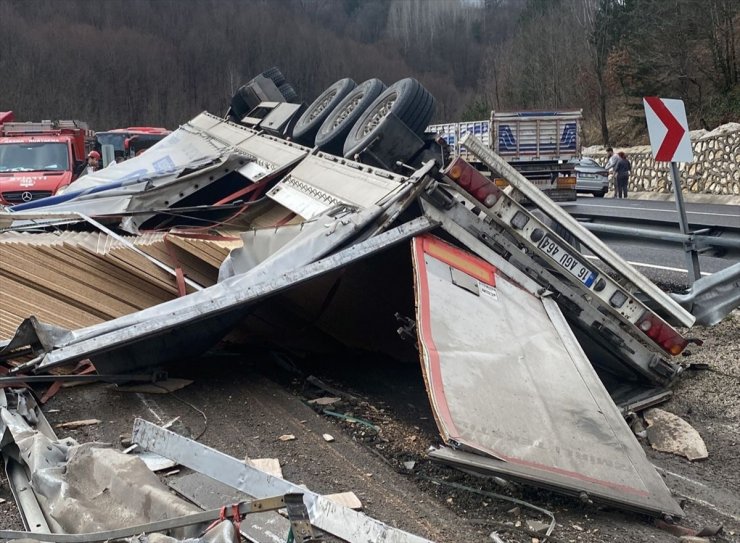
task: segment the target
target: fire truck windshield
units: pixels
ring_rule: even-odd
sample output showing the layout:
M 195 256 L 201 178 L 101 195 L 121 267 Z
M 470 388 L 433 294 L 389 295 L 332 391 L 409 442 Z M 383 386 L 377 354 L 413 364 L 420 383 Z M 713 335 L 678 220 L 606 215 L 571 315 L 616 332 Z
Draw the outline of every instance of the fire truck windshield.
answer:
M 124 152 L 124 141 L 129 135 L 125 133 L 106 133 L 102 132 L 95 135 L 97 145 L 95 147 L 101 147 L 105 145 L 112 145 L 115 152 L 120 154 Z
M 64 171 L 69 170 L 69 163 L 68 146 L 64 143 L 47 143 L 36 142 L 32 143 L 6 143 L 0 144 L 0 172 L 45 171 Z

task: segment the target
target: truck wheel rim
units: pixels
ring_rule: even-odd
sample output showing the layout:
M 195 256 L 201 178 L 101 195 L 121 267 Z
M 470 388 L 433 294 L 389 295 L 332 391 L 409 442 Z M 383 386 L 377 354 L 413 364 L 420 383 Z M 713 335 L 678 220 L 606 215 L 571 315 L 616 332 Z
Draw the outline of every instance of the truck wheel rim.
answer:
M 344 123 L 349 116 L 356 108 L 362 100 L 364 95 L 360 93 L 353 99 L 334 116 L 332 120 L 330 129 L 335 129 L 339 126 Z
M 362 137 L 366 136 L 372 132 L 391 111 L 394 104 L 398 97 L 396 93 L 392 93 L 388 97 L 375 107 L 369 116 L 367 121 L 364 125 L 362 131 Z
M 327 107 L 336 95 L 338 91 L 334 90 L 332 92 L 328 93 L 326 97 L 313 109 L 309 115 L 309 121 L 312 121 L 318 117 Z

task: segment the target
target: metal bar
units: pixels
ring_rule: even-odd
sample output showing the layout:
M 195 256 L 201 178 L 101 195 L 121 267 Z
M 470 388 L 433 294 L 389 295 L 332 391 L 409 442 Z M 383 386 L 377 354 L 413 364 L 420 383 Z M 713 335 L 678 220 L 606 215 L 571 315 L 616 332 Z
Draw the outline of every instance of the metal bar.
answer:
M 92 218 L 82 213 L 77 213 L 77 215 L 103 232 L 129 247 L 135 252 L 148 260 L 158 267 L 177 278 L 177 274 L 176 270 L 151 256 L 137 247 L 132 243 Z M 197 290 L 203 290 L 204 287 L 187 278 L 184 278 L 185 283 Z
M 690 235 L 691 233 L 689 229 L 687 216 L 680 182 L 680 178 L 677 163 L 671 161 L 670 166 L 671 174 L 675 197 L 676 206 L 679 216 L 679 224 L 681 231 L 684 235 Z M 689 242 L 685 242 L 684 247 L 688 273 L 690 285 L 701 278 L 700 266 L 697 252 Z
M 71 382 L 105 382 L 110 383 L 133 382 L 155 382 L 158 380 L 155 375 L 148 374 L 112 375 L 105 375 L 94 374 L 90 375 L 31 375 L 27 376 L 21 375 L 17 375 L 10 377 L 0 377 L 0 386 L 7 386 L 16 384 L 58 382 L 62 383 Z
M 39 541 L 55 543 L 91 543 L 101 541 L 120 539 L 146 533 L 160 532 L 182 527 L 205 523 L 220 519 L 222 515 L 222 508 L 207 511 L 120 529 L 82 534 L 74 534 L 42 533 L 6 530 L 0 530 L 0 539 L 23 539 L 28 538 Z M 277 510 L 286 506 L 284 496 L 280 495 L 251 501 L 238 504 L 238 515 Z M 223 515 L 231 520 L 235 515 L 233 510 L 227 507 Z
M 233 457 L 140 419 L 134 422 L 132 441 L 147 450 L 154 452 L 250 495 L 261 496 L 276 494 L 302 493 L 312 525 L 350 543 L 365 543 L 371 541 L 381 541 L 385 543 L 431 543 L 429 540 L 389 526 L 378 520 L 333 502 L 324 496 L 303 488 L 289 481 L 272 476 Z
M 559 223 L 597 256 L 646 294 L 684 326 L 689 327 L 696 321 L 693 316 L 614 251 L 602 242 L 586 229 L 574 218 L 537 188 L 500 156 L 488 149 L 476 138 L 468 134 L 463 139 L 466 146 L 487 166 L 505 177 L 508 182 L 548 215 Z
M 298 543 L 307 543 L 317 541 L 309 517 L 306 507 L 303 501 L 303 494 L 292 493 L 285 495 L 286 508 L 291 525 L 291 530 L 294 540 Z
M 633 227 L 622 226 L 599 223 L 582 222 L 581 224 L 590 231 L 613 235 L 628 238 L 641 238 L 664 241 L 674 243 L 684 244 L 693 242 L 697 245 L 715 247 L 725 249 L 736 249 L 740 250 L 740 238 L 725 238 L 714 236 L 710 236 L 695 234 L 686 234 L 649 229 L 637 229 Z
M 38 536 L 51 531 L 33 490 L 31 486 L 29 478 L 23 465 L 8 457 L 5 457 L 5 470 L 8 478 L 8 482 L 22 519 L 24 525 L 29 532 L 29 538 L 38 540 Z M 0 538 L 4 537 L 0 531 Z

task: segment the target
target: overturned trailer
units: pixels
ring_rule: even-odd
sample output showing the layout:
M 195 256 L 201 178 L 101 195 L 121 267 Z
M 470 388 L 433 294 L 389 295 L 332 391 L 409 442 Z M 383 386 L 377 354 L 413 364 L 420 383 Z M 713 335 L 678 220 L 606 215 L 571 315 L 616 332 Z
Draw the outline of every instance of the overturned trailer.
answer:
M 497 157 L 470 138 L 465 144 L 541 207 L 535 214 L 460 159 L 445 166 L 430 160 L 409 176 L 324 153 L 203 113 L 126 167 L 146 173 L 68 194 L 41 207 L 15 209 L 2 218 L 20 229 L 76 214 L 141 226 L 178 197 L 191 213 L 217 213 L 219 205 L 198 209 L 198 200 L 187 200 L 222 180 L 217 199 L 243 204 L 248 195 L 259 194 L 246 213 L 250 224 L 263 226 L 244 233 L 244 247 L 231 254 L 216 285 L 130 315 L 78 330 L 65 330 L 28 319 L 4 347 L 2 356 L 32 352 L 33 359 L 11 370 L 12 374 L 43 371 L 88 359 L 101 374 L 145 373 L 209 348 L 233 328 L 270 313 L 277 336 L 285 336 L 280 317 L 302 318 L 340 342 L 391 352 L 404 359 L 415 352 L 397 334 L 396 313 L 414 317 L 404 334 L 414 334 L 431 404 L 446 447 L 431 454 L 435 459 L 482 472 L 492 473 L 654 515 L 681 516 L 681 510 L 648 460 L 619 410 L 662 394 L 682 369 L 674 360 L 689 343 L 667 321 L 690 326 L 694 317 L 556 207 L 538 199 L 525 179 L 497 163 Z M 155 165 L 176 153 L 190 156 L 167 171 L 158 176 Z M 613 269 L 611 274 L 587 262 L 579 247 L 584 246 Z

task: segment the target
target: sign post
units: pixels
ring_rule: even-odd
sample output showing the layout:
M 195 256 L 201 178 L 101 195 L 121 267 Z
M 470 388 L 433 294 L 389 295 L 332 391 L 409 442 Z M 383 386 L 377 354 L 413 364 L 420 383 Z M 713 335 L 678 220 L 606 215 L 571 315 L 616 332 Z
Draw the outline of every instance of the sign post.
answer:
M 659 162 L 670 162 L 670 169 L 681 233 L 691 237 L 685 208 L 677 162 L 693 162 L 693 153 L 690 140 L 687 120 L 683 101 L 674 99 L 663 99 L 656 97 L 645 97 L 643 100 L 653 158 Z M 684 246 L 690 285 L 700 278 L 700 268 L 698 253 L 692 240 L 688 240 Z

